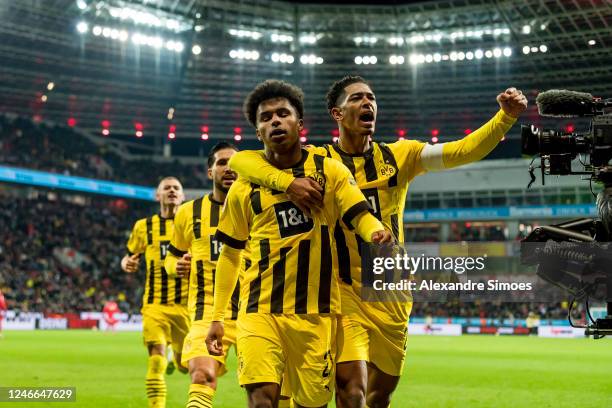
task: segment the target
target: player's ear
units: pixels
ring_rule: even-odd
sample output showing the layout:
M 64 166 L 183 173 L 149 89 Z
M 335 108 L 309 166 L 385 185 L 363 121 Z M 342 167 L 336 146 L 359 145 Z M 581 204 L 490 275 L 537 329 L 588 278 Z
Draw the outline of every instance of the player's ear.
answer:
M 341 108 L 337 107 L 335 107 L 331 109 L 330 114 L 335 121 L 341 121 L 343 118 L 343 114 Z
M 259 129 L 256 129 L 256 135 L 258 140 L 261 141 L 262 141 L 261 135 Z
M 159 186 L 156 190 L 155 197 L 155 201 L 159 202 L 161 199 L 160 191 L 159 190 Z
M 300 132 L 302 131 L 304 127 L 304 123 L 303 119 L 299 119 L 298 122 L 298 131 Z
M 212 174 L 212 168 L 209 167 L 207 171 L 207 175 L 209 180 L 212 180 L 213 179 Z

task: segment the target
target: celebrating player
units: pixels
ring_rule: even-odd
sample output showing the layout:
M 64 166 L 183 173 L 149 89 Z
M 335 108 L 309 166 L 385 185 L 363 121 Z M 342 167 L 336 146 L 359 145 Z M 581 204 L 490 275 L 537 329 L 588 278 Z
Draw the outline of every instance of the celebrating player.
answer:
M 256 129 L 257 137 L 264 142 L 266 159 L 284 173 L 313 179 L 322 186 L 324 206 L 322 210 L 307 216 L 288 200 L 287 194 L 238 179 L 229 191 L 216 236 L 224 243 L 218 263 L 213 320 L 207 340 L 211 354 L 223 354 L 222 340 L 224 336 L 223 321 L 226 309 L 237 280 L 241 253 L 248 240 L 252 263 L 245 273 L 240 293 L 241 307 L 238 322 L 239 383 L 247 389 L 249 406 L 277 406 L 283 370 L 296 406 L 325 406 L 333 394 L 335 327 L 340 298 L 337 275 L 337 259 L 333 256 L 331 244 L 335 225 L 340 218 L 366 241 L 387 242 L 392 236 L 369 211 L 367 203 L 347 168 L 337 162 L 300 148 L 299 133 L 303 127 L 303 94 L 299 88 L 281 81 L 269 80 L 258 85 L 247 97 L 244 106 L 245 116 Z
M 213 294 L 215 275 L 221 244 L 215 237 L 220 215 L 228 190 L 236 178 L 236 174 L 229 169 L 228 163 L 231 156 L 237 151 L 236 147 L 228 143 L 222 142 L 215 145 L 211 150 L 208 157 L 208 176 L 213 182 L 213 193 L 181 205 L 175 218 L 175 227 L 165 264 L 168 274 L 189 275 L 189 296 L 188 305 L 191 327 L 183 346 L 182 361 L 188 364 L 192 383 L 189 389 L 189 399 L 186 407 L 211 407 L 217 384 L 217 376 L 226 372 L 225 359 L 230 346 L 236 343 L 236 326 L 235 322 L 238 312 L 239 283 L 235 288 L 229 311 L 231 315 L 226 321 L 226 330 L 223 344 L 224 356 L 213 356 L 209 354 L 205 342 L 212 316 Z
M 368 83 L 360 76 L 347 76 L 333 84 L 327 95 L 327 107 L 339 130 L 339 141 L 335 144 L 309 148 L 310 152 L 327 156 L 343 163 L 348 167 L 378 217 L 400 243 L 404 240 L 403 217 L 406 194 L 410 181 L 416 176 L 429 171 L 451 168 L 482 159 L 496 146 L 527 106 L 527 101 L 520 91 L 511 87 L 497 96 L 500 109 L 493 118 L 477 130 L 461 140 L 433 145 L 413 140 L 400 141 L 389 144 L 372 142 L 378 110 L 375 95 Z M 360 238 L 345 223 L 334 230 L 340 270 L 342 301 L 342 316 L 338 326 L 337 403 L 339 407 L 352 406 L 387 407 L 400 378 L 406 353 L 407 323 L 412 306 L 412 302 L 390 303 L 361 302 L 361 262 L 359 254 Z M 312 180 L 281 171 L 267 161 L 263 152 L 243 151 L 233 157 L 230 165 L 243 177 L 254 183 L 283 192 L 301 209 L 307 213 L 321 207 L 324 199 L 321 188 Z
M 179 370 L 186 373 L 187 369 L 180 365 L 183 342 L 189 330 L 189 316 L 186 308 L 188 283 L 186 279 L 169 277 L 163 264 L 174 226 L 174 217 L 184 198 L 182 186 L 179 180 L 173 177 L 166 177 L 159 183 L 156 193 L 156 198 L 160 204 L 160 213 L 137 221 L 134 226 L 127 245 L 128 254 L 122 259 L 121 266 L 124 271 L 131 273 L 138 271 L 140 255 L 144 252 L 146 261 L 146 276 L 142 310 L 143 320 L 143 338 L 149 354 L 146 378 L 146 389 L 149 407 L 166 407 L 166 385 L 164 376 L 168 363 L 166 357 L 166 346 L 171 343 Z

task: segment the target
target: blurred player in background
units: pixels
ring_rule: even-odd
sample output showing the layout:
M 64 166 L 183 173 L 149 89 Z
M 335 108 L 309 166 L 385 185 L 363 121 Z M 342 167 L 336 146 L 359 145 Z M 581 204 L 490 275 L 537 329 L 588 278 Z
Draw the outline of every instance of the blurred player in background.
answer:
M 480 160 L 492 151 L 527 106 L 527 100 L 518 89 L 510 88 L 496 97 L 500 108 L 495 116 L 480 128 L 461 140 L 432 145 L 414 140 L 406 140 L 388 144 L 372 142 L 378 111 L 376 97 L 366 80 L 358 76 L 346 76 L 332 85 L 327 95 L 327 109 L 339 128 L 339 142 L 334 144 L 308 148 L 311 152 L 332 158 L 346 164 L 372 207 L 377 218 L 392 231 L 395 239 L 402 244 L 404 239 L 403 216 L 407 191 L 412 178 L 429 171 L 447 169 Z M 351 406 L 387 407 L 402 373 L 406 353 L 407 323 L 413 303 L 361 302 L 361 280 L 360 237 L 342 222 L 334 231 L 340 271 L 342 299 L 342 316 L 338 327 L 337 392 L 336 402 L 339 407 Z M 321 187 L 309 178 L 297 178 L 274 167 L 265 158 L 263 152 L 244 151 L 235 155 L 231 162 L 232 169 L 253 183 L 284 192 L 306 214 L 322 206 Z
M 190 331 L 185 340 L 182 352 L 182 364 L 188 364 L 192 384 L 189 389 L 188 408 L 211 407 L 217 384 L 217 377 L 226 373 L 226 357 L 230 347 L 236 343 L 236 334 L 235 321 L 238 311 L 239 282 L 236 286 L 229 311 L 230 316 L 226 322 L 226 336 L 224 340 L 224 354 L 220 356 L 211 356 L 208 352 L 205 342 L 212 316 L 213 294 L 216 266 L 222 244 L 214 238 L 228 189 L 236 179 L 236 174 L 229 169 L 228 160 L 238 150 L 234 145 L 222 141 L 211 148 L 208 158 L 208 176 L 213 182 L 212 193 L 181 205 L 176 214 L 174 232 L 169 246 L 165 264 L 166 269 L 171 276 L 177 275 L 189 280 L 188 310 L 191 321 Z
M 5 314 L 7 310 L 7 306 L 4 295 L 3 294 L 1 290 L 0 291 L 0 338 L 2 338 L 2 325 L 4 317 Z
M 114 300 L 109 300 L 104 304 L 103 311 L 103 318 L 107 326 L 105 330 L 113 332 L 117 329 L 115 327 L 118 321 L 115 315 L 120 312 L 120 310 L 117 304 Z
M 218 264 L 214 298 L 214 315 L 207 341 L 211 354 L 223 355 L 224 316 L 237 280 L 242 251 L 249 242 L 252 265 L 245 273 L 240 296 L 240 314 L 238 320 L 239 383 L 247 389 L 249 407 L 277 407 L 284 370 L 295 406 L 317 407 L 326 405 L 333 396 L 336 313 L 339 312 L 340 298 L 336 259 L 332 252 L 333 227 L 340 218 L 353 227 L 365 241 L 384 242 L 391 239 L 391 233 L 370 213 L 368 204 L 346 167 L 336 161 L 300 149 L 299 134 L 303 127 L 303 94 L 301 89 L 282 81 L 268 80 L 256 86 L 246 99 L 244 105 L 245 115 L 264 144 L 266 157 L 274 167 L 287 174 L 311 177 L 323 186 L 325 204 L 322 211 L 307 216 L 288 200 L 286 194 L 253 184 L 242 178 L 235 182 L 229 192 L 216 237 L 224 243 Z
M 143 338 L 149 354 L 146 378 L 146 391 L 150 408 L 166 407 L 166 384 L 164 374 L 169 366 L 168 374 L 172 372 L 173 362 L 168 363 L 166 356 L 167 345 L 171 344 L 176 360 L 176 365 L 182 373 L 188 370 L 180 364 L 183 341 L 189 330 L 189 316 L 187 310 L 187 300 L 188 280 L 177 277 L 170 278 L 164 267 L 164 261 L 173 232 L 175 215 L 184 198 L 183 189 L 179 179 L 172 177 L 166 177 L 159 183 L 156 193 L 156 199 L 160 204 L 160 213 L 137 221 L 134 226 L 127 245 L 127 253 L 120 264 L 125 272 L 132 273 L 138 271 L 140 255 L 144 252 L 146 263 L 146 276 L 142 310 L 143 320 Z

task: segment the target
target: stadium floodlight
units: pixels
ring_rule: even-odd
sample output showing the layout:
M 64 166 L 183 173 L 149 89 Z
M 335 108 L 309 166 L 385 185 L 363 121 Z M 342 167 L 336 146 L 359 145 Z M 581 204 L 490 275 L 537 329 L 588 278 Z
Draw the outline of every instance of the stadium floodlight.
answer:
M 83 0 L 77 0 L 76 3 L 77 7 L 81 10 L 85 10 L 87 7 L 87 3 Z
M 54 82 L 49 82 L 47 86 L 47 88 L 50 92 L 51 91 L 53 90 L 55 86 Z
M 468 60 L 473 60 L 474 56 L 474 53 L 471 51 L 469 51 L 465 53 L 465 58 Z
M 524 46 L 522 49 L 523 54 L 525 54 L 526 55 L 530 53 L 530 47 L 528 46 Z
M 78 32 L 82 34 L 86 33 L 88 30 L 88 25 L 86 22 L 82 21 L 78 23 L 76 27 Z
M 409 58 L 409 62 L 411 65 L 415 65 L 418 64 L 418 55 L 416 54 L 410 54 Z
M 398 57 L 397 55 L 397 64 L 404 64 L 405 60 L 404 56 L 399 55 Z
M 203 31 L 204 27 L 204 26 L 199 24 L 194 26 L 194 30 L 197 32 L 199 32 Z
M 175 51 L 180 53 L 181 52 L 184 50 L 184 45 L 183 43 L 179 41 L 180 42 L 175 42 Z
M 498 58 L 502 56 L 502 50 L 500 48 L 497 48 L 493 49 L 493 56 L 496 58 Z
M 313 34 L 304 34 L 306 35 L 302 35 L 299 39 L 299 42 L 303 44 L 315 44 L 317 41 L 317 36 L 316 36 Z
M 359 56 L 356 56 L 354 59 L 355 64 L 359 65 L 362 64 L 363 60 L 363 57 Z
M 457 58 L 459 61 L 463 61 L 465 58 L 465 53 L 461 51 L 457 53 Z
M 403 45 L 404 43 L 404 39 L 401 37 L 397 36 L 395 37 L 391 37 L 387 40 L 389 44 L 394 45 Z
M 434 62 L 440 62 L 442 58 L 441 54 L 439 53 L 435 53 L 434 55 L 433 53 L 433 58 Z
M 272 42 L 277 43 L 286 43 L 291 42 L 293 41 L 293 37 L 289 35 L 272 33 L 270 37 Z
M 108 27 L 104 27 L 102 31 L 102 33 L 103 37 L 108 38 L 110 37 L 111 33 L 111 29 Z
M 230 50 L 229 54 L 230 58 L 235 59 L 239 56 L 238 55 L 237 50 Z
M 454 51 L 450 53 L 450 60 L 452 61 L 456 61 L 458 59 L 457 54 L 457 52 L 454 52 Z
M 546 45 L 542 44 L 539 48 L 540 52 L 545 53 L 549 50 L 548 49 Z
M 596 44 L 596 40 L 592 39 L 588 41 L 588 45 L 591 46 L 597 45 Z
M 192 48 L 192 53 L 195 55 L 200 55 L 202 51 L 201 47 L 198 45 L 193 45 Z
M 228 31 L 230 35 L 241 38 L 250 38 L 256 40 L 260 39 L 261 38 L 263 34 L 259 32 L 255 31 L 239 29 L 229 29 Z
M 522 28 L 522 33 L 526 35 L 531 33 L 531 26 L 529 25 L 524 25 Z
M 503 55 L 506 57 L 510 57 L 512 54 L 512 49 L 509 47 L 505 47 L 503 50 Z
M 537 53 L 539 50 L 539 48 L 535 46 L 532 46 L 531 48 L 531 52 L 533 53 Z
M 98 26 L 94 26 L 92 30 L 92 33 L 96 36 L 100 36 L 102 33 L 102 27 Z
M 433 61 L 433 55 L 429 54 L 428 53 L 425 57 L 425 61 L 428 63 L 434 62 Z
M 124 42 L 128 39 L 129 35 L 127 31 L 123 30 L 122 29 L 119 33 L 119 40 L 123 42 Z
M 493 52 L 491 50 L 487 50 L 485 53 L 485 57 L 488 58 L 492 58 L 493 56 Z

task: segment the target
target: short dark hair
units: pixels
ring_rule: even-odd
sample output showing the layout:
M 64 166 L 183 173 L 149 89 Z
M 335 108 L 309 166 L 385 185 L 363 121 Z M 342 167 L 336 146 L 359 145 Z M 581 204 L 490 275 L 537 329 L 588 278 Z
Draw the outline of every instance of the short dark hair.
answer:
M 219 142 L 213 146 L 210 150 L 208 155 L 208 159 L 207 163 L 209 168 L 213 166 L 215 162 L 215 153 L 221 150 L 226 149 L 232 149 L 236 151 L 239 151 L 238 147 L 233 144 L 228 142 L 222 141 L 223 142 Z
M 244 102 L 243 109 L 243 113 L 250 124 L 256 127 L 257 120 L 256 116 L 259 105 L 264 101 L 276 98 L 286 98 L 297 112 L 299 119 L 302 119 L 304 115 L 304 95 L 302 90 L 298 87 L 287 82 L 279 80 L 267 80 L 260 83 L 249 93 Z
M 346 87 L 355 83 L 363 83 L 367 85 L 371 88 L 371 86 L 363 77 L 356 75 L 348 75 L 333 83 L 329 89 L 326 95 L 326 99 L 328 111 L 330 111 L 337 106 L 338 101 L 343 94 Z

